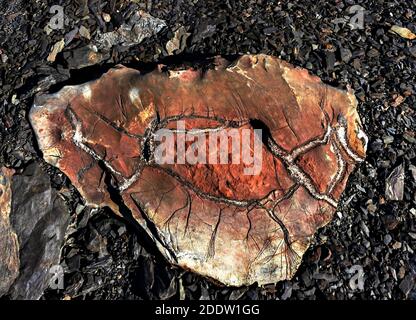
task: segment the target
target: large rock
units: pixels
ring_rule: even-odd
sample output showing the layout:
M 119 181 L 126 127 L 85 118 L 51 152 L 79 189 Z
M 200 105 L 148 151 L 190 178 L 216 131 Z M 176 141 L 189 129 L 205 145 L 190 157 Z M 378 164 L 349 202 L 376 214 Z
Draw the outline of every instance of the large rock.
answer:
M 56 94 L 38 96 L 31 111 L 30 119 L 45 160 L 63 171 L 91 206 L 110 206 L 117 214 L 130 209 L 133 216 L 152 238 L 169 261 L 229 285 L 274 282 L 292 277 L 315 231 L 330 221 L 355 163 L 364 160 L 366 141 L 356 109 L 357 102 L 352 92 L 345 92 L 325 85 L 317 78 L 276 58 L 263 55 L 247 55 L 231 64 L 221 59 L 216 59 L 216 67 L 205 72 L 197 70 L 165 71 L 161 68 L 143 75 L 138 71 L 121 66 L 111 70 L 96 81 L 77 86 L 65 87 Z M 219 164 L 196 161 L 215 153 L 215 146 L 201 140 L 216 132 L 230 135 L 221 146 L 226 155 Z M 248 149 L 246 156 L 260 161 L 230 163 L 235 154 L 242 154 Z M 181 164 L 184 134 L 195 137 L 186 142 L 186 162 Z M 243 138 L 242 153 L 235 146 L 231 133 Z M 175 135 L 173 140 L 161 137 L 161 128 Z M 168 141 L 177 147 L 160 153 L 161 146 L 166 147 Z M 175 163 L 161 164 L 162 157 Z M 251 133 L 248 140 L 243 140 L 246 132 Z
M 17 236 L 15 232 L 13 231 L 10 220 L 12 195 L 11 186 L 11 177 L 13 176 L 14 170 L 2 167 L 4 168 L 0 168 L 0 297 L 8 292 L 11 286 L 17 277 L 19 272 L 19 249 Z
M 38 165 L 32 164 L 21 174 L 15 174 L 12 170 L 5 168 L 0 168 L 0 296 L 7 295 L 13 299 L 39 299 L 52 282 L 55 274 L 54 268 L 59 265 L 60 251 L 69 219 L 68 211 L 63 201 L 55 190 L 51 188 L 48 175 L 44 173 Z

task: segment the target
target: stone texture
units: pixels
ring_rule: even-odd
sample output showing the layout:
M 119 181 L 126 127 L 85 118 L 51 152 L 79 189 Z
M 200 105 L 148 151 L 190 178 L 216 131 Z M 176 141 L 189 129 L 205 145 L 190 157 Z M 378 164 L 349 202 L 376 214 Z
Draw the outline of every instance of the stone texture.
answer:
M 10 218 L 12 194 L 11 189 L 11 178 L 14 172 L 12 169 L 0 168 L 0 297 L 9 291 L 10 287 L 18 276 L 19 266 L 19 255 L 17 235 L 13 230 L 11 225 Z
M 346 92 L 325 85 L 317 78 L 276 58 L 263 55 L 247 55 L 231 63 L 221 59 L 216 59 L 216 67 L 205 72 L 199 70 L 163 71 L 163 67 L 142 76 L 139 71 L 118 66 L 95 81 L 77 86 L 65 87 L 56 94 L 38 96 L 29 116 L 45 160 L 63 171 L 91 206 L 108 206 L 120 215 L 129 211 L 154 241 L 169 261 L 228 285 L 263 284 L 291 278 L 297 268 L 314 232 L 331 220 L 348 178 L 356 163 L 363 160 L 367 142 L 356 109 L 356 100 L 352 92 Z M 232 164 L 156 164 L 154 158 L 156 129 L 175 128 L 179 120 L 186 120 L 186 131 L 197 129 L 204 135 L 213 130 L 237 128 L 240 135 L 243 129 L 262 129 L 262 162 L 260 174 L 252 176 L 243 175 L 244 165 Z
M 51 187 L 48 175 L 44 173 L 38 165 L 32 164 L 20 174 L 15 174 L 10 170 L 3 167 L 0 171 L 0 210 L 1 214 L 0 227 L 0 296 L 7 295 L 13 299 L 39 299 L 47 288 L 53 275 L 50 271 L 51 266 L 59 265 L 60 251 L 69 219 L 69 215 L 63 200 L 59 197 L 57 192 Z

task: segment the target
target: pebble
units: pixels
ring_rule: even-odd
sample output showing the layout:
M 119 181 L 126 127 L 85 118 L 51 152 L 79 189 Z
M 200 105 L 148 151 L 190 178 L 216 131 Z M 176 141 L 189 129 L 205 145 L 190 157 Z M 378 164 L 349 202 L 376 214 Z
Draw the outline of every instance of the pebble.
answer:
M 11 99 L 11 103 L 14 105 L 18 105 L 19 103 L 19 99 L 17 99 L 17 95 L 15 94 L 13 94 Z
M 1 60 L 1 61 L 4 65 L 8 60 L 8 56 L 4 53 L 3 52 L 0 56 Z
M 384 136 L 383 139 L 384 144 L 387 145 L 388 145 L 394 142 L 394 137 L 390 136 Z
M 368 227 L 367 226 L 364 221 L 361 221 L 361 227 L 367 237 L 371 236 L 370 235 L 370 231 Z
M 75 211 L 78 216 L 84 209 L 85 207 L 83 204 L 79 203 L 80 204 L 77 204 Z
M 105 13 L 103 11 L 102 16 L 103 20 L 107 23 L 109 23 L 111 20 L 111 15 L 107 13 Z
M 400 289 L 404 294 L 406 296 L 408 295 L 415 285 L 415 281 L 414 276 L 410 275 L 406 275 L 402 281 L 401 282 L 399 286 Z
M 387 233 L 384 237 L 384 243 L 385 245 L 389 245 L 392 240 L 392 237 L 388 234 Z
M 342 61 L 346 63 L 350 61 L 353 55 L 352 54 L 351 50 L 350 50 L 347 48 L 341 48 L 340 51 Z
M 396 249 L 400 249 L 402 247 L 402 243 L 397 241 L 393 243 L 392 248 L 398 250 Z
M 47 61 L 50 62 L 54 62 L 56 59 L 57 54 L 62 51 L 65 45 L 65 41 L 63 37 L 62 39 L 54 44 L 49 55 L 48 54 Z
M 88 40 L 92 39 L 91 38 L 90 31 L 85 26 L 81 25 L 79 29 L 79 34 L 84 38 Z

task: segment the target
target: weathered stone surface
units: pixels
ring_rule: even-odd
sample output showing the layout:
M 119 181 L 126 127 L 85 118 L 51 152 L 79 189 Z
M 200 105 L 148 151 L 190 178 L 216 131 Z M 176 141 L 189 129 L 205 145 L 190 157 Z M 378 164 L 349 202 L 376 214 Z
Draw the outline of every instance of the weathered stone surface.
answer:
M 366 137 L 361 128 L 354 95 L 322 84 L 319 79 L 276 58 L 263 55 L 244 56 L 230 65 L 219 59 L 216 68 L 205 72 L 190 70 L 164 72 L 160 70 L 142 75 L 135 70 L 119 66 L 95 81 L 79 86 L 65 87 L 56 94 L 39 96 L 31 110 L 30 119 L 45 160 L 61 169 L 92 206 L 108 206 L 119 213 L 128 208 L 139 223 L 154 240 L 163 254 L 173 263 L 230 285 L 273 282 L 292 277 L 315 231 L 330 221 L 354 164 L 365 157 Z M 159 164 L 155 162 L 155 132 L 162 128 L 174 129 L 180 121 L 186 121 L 185 133 L 196 128 L 202 136 L 216 130 L 236 128 L 241 136 L 243 129 L 262 129 L 261 169 L 257 175 L 244 175 L 245 164 Z
M 0 168 L 0 296 L 1 296 L 8 292 L 10 287 L 18 276 L 19 264 L 19 256 L 17 236 L 11 226 L 10 218 L 12 194 L 11 189 L 11 177 L 15 171 L 5 168 Z
M 0 296 L 7 295 L 14 299 L 39 299 L 48 286 L 53 275 L 50 271 L 51 267 L 59 264 L 60 250 L 68 223 L 69 217 L 65 204 L 56 191 L 51 188 L 49 177 L 36 164 L 32 164 L 21 174 L 13 174 L 11 170 L 4 168 L 0 170 L 0 210 L 1 214 L 0 227 Z

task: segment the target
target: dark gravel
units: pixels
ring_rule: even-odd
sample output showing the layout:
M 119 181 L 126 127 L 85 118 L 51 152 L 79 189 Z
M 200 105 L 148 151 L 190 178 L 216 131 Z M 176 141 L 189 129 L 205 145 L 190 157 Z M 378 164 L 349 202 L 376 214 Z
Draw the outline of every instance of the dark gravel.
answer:
M 53 186 L 65 194 L 71 210 L 72 228 L 63 251 L 62 262 L 66 270 L 64 291 L 46 291 L 44 299 L 331 299 L 416 299 L 416 216 L 415 119 L 416 99 L 415 76 L 416 40 L 407 40 L 388 31 L 393 24 L 415 31 L 416 0 L 326 1 L 271 1 L 259 0 L 239 1 L 177 0 L 149 1 L 86 0 L 68 1 L 0 0 L 0 165 L 22 169 L 35 160 L 49 173 Z M 352 175 L 333 223 L 320 230 L 294 279 L 263 287 L 237 288 L 223 288 L 191 273 L 169 266 L 133 226 L 118 219 L 105 210 L 96 211 L 83 207 L 80 197 L 63 174 L 43 162 L 27 120 L 27 113 L 37 92 L 57 90 L 65 84 L 80 83 L 98 76 L 113 65 L 121 63 L 146 70 L 153 68 L 156 62 L 178 65 L 198 65 L 207 57 L 221 54 L 230 57 L 245 53 L 264 53 L 277 56 L 298 66 L 305 67 L 331 85 L 343 88 L 352 86 L 360 103 L 359 111 L 369 138 L 368 158 Z M 85 57 L 98 32 L 109 32 L 123 23 L 137 7 L 166 22 L 166 28 L 135 46 L 125 47 L 118 45 L 96 56 L 95 60 L 86 67 Z M 63 29 L 53 30 L 48 34 L 44 29 L 53 14 L 48 11 L 53 4 L 62 4 L 67 20 Z M 353 28 L 348 23 L 357 12 L 350 8 L 357 3 L 365 9 L 363 28 Z M 52 46 L 66 37 L 67 43 L 54 62 L 47 61 Z M 177 34 L 182 36 L 174 56 L 169 56 L 165 44 Z M 386 184 L 398 195 L 403 187 L 403 200 L 391 200 L 386 195 Z M 403 165 L 404 184 L 391 172 Z M 82 25 L 87 28 L 91 38 L 79 36 L 77 29 Z M 360 288 L 354 280 L 362 273 L 365 287 Z M 105 22 L 103 12 L 111 16 L 111 22 Z

